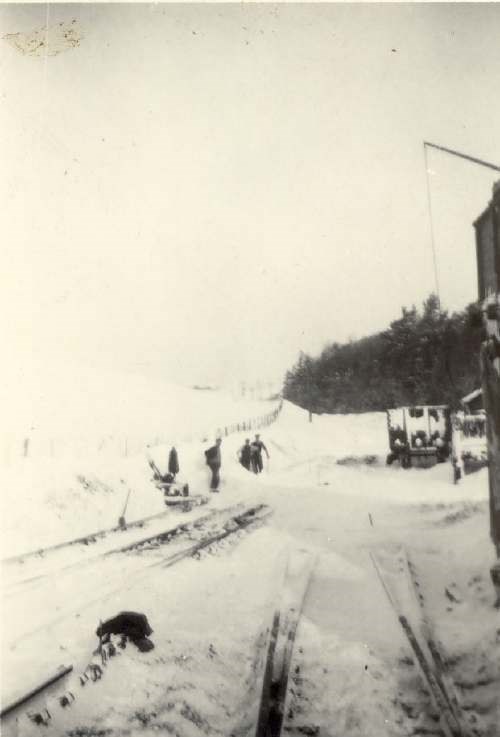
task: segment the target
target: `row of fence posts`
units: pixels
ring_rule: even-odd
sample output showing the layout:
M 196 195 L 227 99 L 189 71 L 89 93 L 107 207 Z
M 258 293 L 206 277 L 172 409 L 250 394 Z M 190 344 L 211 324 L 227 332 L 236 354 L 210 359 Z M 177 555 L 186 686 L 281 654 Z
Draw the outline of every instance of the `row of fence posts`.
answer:
M 281 399 L 277 407 L 271 412 L 264 415 L 241 422 L 218 428 L 215 434 L 218 437 L 226 437 L 236 432 L 244 432 L 259 429 L 270 425 L 275 422 L 281 411 L 283 406 L 283 400 Z M 125 437 L 121 439 L 112 437 L 102 439 L 97 446 L 97 451 L 101 452 L 110 446 L 117 443 L 122 444 L 121 453 L 123 457 L 127 457 L 131 451 L 133 455 L 135 448 L 132 452 L 130 446 L 129 439 Z M 22 441 L 22 457 L 29 458 L 32 447 L 31 439 L 28 437 Z M 146 450 L 168 442 L 166 438 L 158 435 L 153 441 L 145 445 Z M 56 456 L 56 441 L 52 438 L 49 443 L 50 453 L 51 458 Z M 206 437 L 202 438 L 205 442 Z
M 261 428 L 272 424 L 277 418 L 282 410 L 283 400 L 281 400 L 277 408 L 268 414 L 239 423 L 233 424 L 217 430 L 216 435 L 219 437 L 227 436 L 236 432 L 243 432 Z

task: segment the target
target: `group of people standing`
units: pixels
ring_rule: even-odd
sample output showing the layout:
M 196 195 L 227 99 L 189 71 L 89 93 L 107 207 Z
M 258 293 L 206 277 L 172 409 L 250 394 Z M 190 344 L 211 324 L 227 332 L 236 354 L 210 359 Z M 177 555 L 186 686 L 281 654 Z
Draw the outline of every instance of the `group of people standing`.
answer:
M 247 438 L 239 453 L 239 461 L 244 468 L 257 474 L 263 472 L 263 450 L 265 453 L 267 458 L 269 459 L 269 453 L 259 434 L 256 434 L 253 443 Z
M 252 443 L 250 439 L 246 439 L 245 443 L 239 452 L 239 461 L 244 468 L 257 474 L 263 471 L 263 452 L 265 452 L 267 458 L 269 458 L 269 453 L 258 433 Z M 221 449 L 222 439 L 218 437 L 214 445 L 205 451 L 205 457 L 206 463 L 210 469 L 212 474 L 210 482 L 210 488 L 212 492 L 219 492 L 221 460 Z
M 259 434 L 255 434 L 255 438 L 252 442 L 247 438 L 244 445 L 240 449 L 238 453 L 238 459 L 240 463 L 244 468 L 257 474 L 263 472 L 263 452 L 269 460 L 269 453 Z M 222 460 L 221 455 L 221 450 L 222 438 L 219 437 L 213 446 L 205 450 L 205 460 L 211 472 L 210 488 L 212 492 L 218 492 L 220 483 L 220 472 Z M 165 476 L 161 478 L 171 484 L 176 483 L 176 477 L 179 472 L 179 459 L 177 451 L 175 447 L 171 447 L 168 458 L 168 472 Z M 155 468 L 158 474 L 160 474 L 156 466 Z

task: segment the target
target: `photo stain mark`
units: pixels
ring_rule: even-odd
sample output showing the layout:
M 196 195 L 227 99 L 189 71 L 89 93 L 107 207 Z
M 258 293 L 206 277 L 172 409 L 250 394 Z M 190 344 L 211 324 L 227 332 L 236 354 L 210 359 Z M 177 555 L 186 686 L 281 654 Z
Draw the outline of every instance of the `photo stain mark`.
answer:
M 18 51 L 22 54 L 28 56 L 36 56 L 40 57 L 49 56 L 55 56 L 79 46 L 84 37 L 82 33 L 78 28 L 76 19 L 73 19 L 70 23 L 60 22 L 54 25 L 25 33 L 25 32 L 10 33 L 3 35 L 2 39 L 9 43 Z

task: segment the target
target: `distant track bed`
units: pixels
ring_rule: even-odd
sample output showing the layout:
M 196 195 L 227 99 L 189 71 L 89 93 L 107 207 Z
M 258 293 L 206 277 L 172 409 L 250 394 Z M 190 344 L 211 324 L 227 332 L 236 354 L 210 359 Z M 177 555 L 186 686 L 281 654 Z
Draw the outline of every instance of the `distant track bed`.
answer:
M 162 547 L 176 541 L 180 542 L 183 537 L 191 538 L 197 534 L 203 534 L 203 529 L 211 525 L 216 529 L 222 526 L 224 537 L 236 531 L 236 529 L 225 530 L 225 526 L 230 522 L 244 526 L 254 521 L 253 516 L 269 509 L 266 505 L 259 504 L 251 507 L 240 505 L 210 512 L 141 538 L 132 540 L 126 544 L 107 549 L 90 557 L 87 557 L 43 571 L 34 576 L 15 578 L 4 586 L 4 595 L 11 595 L 27 584 L 42 583 L 44 579 L 71 572 L 71 575 L 78 574 L 79 569 L 87 568 L 107 559 L 114 555 L 136 552 L 157 551 Z M 197 545 L 205 544 L 205 537 Z M 210 540 L 212 536 L 209 532 L 206 539 Z M 77 541 L 72 541 L 66 545 L 73 545 Z M 156 560 L 152 565 L 159 565 Z M 20 569 L 25 573 L 25 568 Z
M 48 554 L 78 545 L 89 545 L 111 534 L 123 532 L 123 528 L 118 525 L 113 527 L 86 534 L 77 538 L 59 543 L 12 556 L 4 558 L 0 561 L 1 564 L 13 564 L 17 562 L 23 562 L 32 558 L 38 557 L 42 557 Z M 165 511 L 136 520 L 127 524 L 125 529 L 141 528 L 146 524 L 154 520 L 159 519 L 171 513 L 167 508 Z

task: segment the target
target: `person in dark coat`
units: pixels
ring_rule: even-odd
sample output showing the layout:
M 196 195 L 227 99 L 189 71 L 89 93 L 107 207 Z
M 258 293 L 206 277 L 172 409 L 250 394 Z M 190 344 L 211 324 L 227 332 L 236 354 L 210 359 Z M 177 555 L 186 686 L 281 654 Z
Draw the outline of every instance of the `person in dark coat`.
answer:
M 111 634 L 120 634 L 128 638 L 143 652 L 153 649 L 154 645 L 149 638 L 153 631 L 145 614 L 129 611 L 124 611 L 100 624 L 96 631 L 96 633 L 102 643 L 109 642 Z
M 258 460 L 259 452 L 259 448 L 257 444 L 253 441 L 250 446 L 251 460 L 251 469 L 256 475 L 259 471 L 259 464 Z
M 239 459 L 242 466 L 248 470 L 252 469 L 251 468 L 251 450 L 250 439 L 246 439 L 244 444 L 240 450 Z
M 222 442 L 222 438 L 217 438 L 215 445 L 205 451 L 206 462 L 212 472 L 212 476 L 210 484 L 210 488 L 212 492 L 219 492 L 221 460 L 221 452 L 220 447 Z
M 169 454 L 168 465 L 168 471 L 172 476 L 175 481 L 175 477 L 179 471 L 179 466 L 178 455 L 175 447 L 172 447 Z
M 253 469 L 255 473 L 259 473 L 263 471 L 263 467 L 262 450 L 266 453 L 267 458 L 269 459 L 269 454 L 267 449 L 264 443 L 260 439 L 260 435 L 256 433 L 255 438 L 252 444 L 253 448 L 252 459 Z

